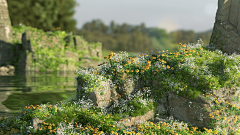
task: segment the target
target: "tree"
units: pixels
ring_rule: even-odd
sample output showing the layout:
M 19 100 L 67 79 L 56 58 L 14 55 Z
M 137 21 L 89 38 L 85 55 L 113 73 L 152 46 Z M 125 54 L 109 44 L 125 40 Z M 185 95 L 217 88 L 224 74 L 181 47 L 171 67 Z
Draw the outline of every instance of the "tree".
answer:
M 8 5 L 9 15 L 11 22 L 12 26 L 18 26 L 19 22 L 20 23 L 27 25 L 27 21 L 31 21 L 31 17 L 29 17 L 27 13 L 31 11 L 32 13 L 32 11 L 28 9 L 30 8 L 25 8 L 25 9 L 23 8 L 29 5 L 29 3 L 27 3 L 22 0 L 7 0 Z
M 110 26 L 111 30 L 110 34 L 113 34 L 115 29 L 115 25 L 113 21 L 112 20 Z
M 152 37 L 156 37 L 159 41 L 161 39 L 168 38 L 168 34 L 167 34 L 166 30 L 155 28 L 150 28 L 149 31 L 149 36 Z
M 91 31 L 97 30 L 96 29 L 96 21 L 94 19 L 91 24 Z
M 108 27 L 103 24 L 101 24 L 98 26 L 98 30 L 103 33 L 106 34 L 106 33 L 108 29 Z
M 126 34 L 127 32 L 127 24 L 125 22 L 121 27 L 121 32 L 122 34 Z
M 141 23 L 140 28 L 142 30 L 139 30 L 145 34 L 147 33 L 147 31 L 145 27 L 145 24 L 143 23 Z
M 82 30 L 86 30 L 90 31 L 91 29 L 91 24 L 89 23 L 85 23 L 82 28 Z
M 72 32 L 73 35 L 77 34 L 76 33 L 76 23 L 77 23 L 73 16 L 75 12 L 75 10 L 73 8 L 77 5 L 79 5 L 73 0 L 57 0 L 55 1 L 59 3 L 59 9 L 56 11 L 59 11 L 58 18 L 58 20 L 53 23 L 55 24 L 52 24 L 56 27 L 54 28 L 60 27 L 62 31 L 63 30 L 66 31 L 68 34 L 68 32 Z
M 174 43 L 177 43 L 178 44 L 180 40 L 183 36 L 183 33 L 179 31 L 173 31 L 175 32 L 171 32 L 170 34 L 172 38 L 171 37 L 171 41 Z
M 184 44 L 188 44 L 188 42 L 190 43 L 194 43 L 195 41 L 195 33 L 191 30 L 192 31 L 179 30 L 177 31 L 171 32 L 170 34 L 172 42 L 175 43 L 179 44 L 180 43 Z
M 120 33 L 121 32 L 121 28 L 120 25 L 117 25 L 117 27 L 115 31 L 113 32 L 116 33 Z
M 77 3 L 73 0 L 27 0 L 29 1 L 23 0 L 7 0 L 8 4 L 9 11 L 9 15 L 11 19 L 11 22 L 14 27 L 19 25 L 19 23 L 21 23 L 27 26 L 35 27 L 36 28 L 41 29 L 46 32 L 47 31 L 54 31 L 54 28 L 60 27 L 62 31 L 63 30 L 67 32 L 71 31 L 75 34 L 75 29 L 76 21 L 72 19 L 72 15 L 74 14 L 73 8 L 76 4 Z
M 117 46 L 117 50 L 120 51 L 128 51 L 130 46 L 132 46 L 127 42 L 131 39 L 131 35 L 129 34 L 118 33 L 115 39 L 118 44 Z
M 132 30 L 131 36 L 132 35 L 130 39 L 128 41 L 128 45 L 127 43 L 128 49 L 128 51 L 135 52 L 144 52 L 152 50 L 153 48 L 150 42 L 150 40 L 148 36 L 149 35 L 143 34 L 145 33 L 140 32 L 140 28 L 141 27 L 137 26 Z

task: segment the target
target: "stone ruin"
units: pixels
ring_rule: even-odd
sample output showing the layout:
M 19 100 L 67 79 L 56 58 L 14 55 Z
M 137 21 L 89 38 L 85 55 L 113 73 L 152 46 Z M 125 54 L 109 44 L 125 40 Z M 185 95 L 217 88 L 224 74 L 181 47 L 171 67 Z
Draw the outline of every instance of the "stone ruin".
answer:
M 0 18 L 0 51 L 3 50 L 1 51 L 7 52 L 5 53 L 10 55 L 8 57 L 2 58 L 1 53 L 0 54 L 0 63 L 1 63 L 2 59 L 5 59 L 4 61 L 7 61 L 12 58 L 11 57 L 13 54 L 14 53 L 8 50 L 6 50 L 2 48 L 3 44 L 7 44 L 7 42 L 12 40 L 10 34 L 11 36 L 11 29 L 10 25 L 11 27 L 11 21 L 10 23 L 8 8 L 6 0 L 0 0 L 0 14 L 1 12 L 0 16 L 1 20 Z M 6 65 L 6 62 L 4 66 L 3 63 L 1 64 L 0 65 L 0 72 L 1 70 L 0 74 L 3 75 L 9 72 L 9 66 L 12 68 L 12 66 L 11 65 Z
M 0 40 L 7 42 L 12 40 L 10 34 L 11 36 L 11 22 L 9 18 L 8 6 L 6 0 L 0 0 L 0 14 L 1 12 L 0 17 Z
M 153 119 L 155 124 L 160 121 L 165 122 L 167 117 L 171 117 L 178 121 L 183 121 L 189 123 L 193 126 L 200 127 L 206 127 L 207 129 L 218 130 L 218 133 L 224 131 L 222 132 L 228 133 L 233 130 L 234 131 L 239 130 L 240 124 L 235 122 L 240 115 L 229 115 L 229 113 L 224 111 L 218 112 L 222 115 L 218 116 L 219 119 L 223 115 L 226 119 L 215 122 L 215 121 L 209 117 L 215 115 L 216 111 L 209 107 L 215 106 L 215 103 L 204 96 L 200 95 L 195 99 L 191 99 L 185 95 L 183 96 L 177 95 L 177 92 L 166 91 L 162 99 L 156 100 L 158 104 L 156 110 L 151 110 L 143 115 L 134 117 L 130 116 L 126 118 L 122 118 L 118 123 L 122 123 L 121 127 L 126 126 L 131 127 L 136 124 L 143 124 L 148 121 Z M 161 82 L 161 78 L 158 80 L 138 80 L 133 87 L 134 82 L 132 76 L 124 73 L 124 80 L 131 80 L 124 83 L 118 83 L 116 88 L 112 86 L 113 80 L 109 79 L 105 81 L 101 81 L 100 85 L 104 86 L 103 87 L 104 93 L 105 94 L 101 95 L 100 87 L 95 87 L 92 92 L 86 92 L 90 94 L 87 98 L 91 100 L 94 106 L 98 108 L 104 108 L 108 110 L 111 106 L 112 102 L 114 104 L 118 103 L 121 105 L 126 104 L 131 101 L 126 98 L 125 91 L 131 95 L 131 96 L 135 96 L 139 89 L 144 87 L 145 82 L 150 82 L 155 87 L 150 87 L 151 91 L 163 89 Z M 216 90 L 207 89 L 205 84 L 203 85 L 206 89 L 207 93 L 210 93 L 213 97 L 213 99 L 218 99 L 218 101 L 229 103 L 230 107 L 234 104 L 236 107 L 240 107 L 240 103 L 233 99 L 239 97 L 240 91 L 240 87 L 237 87 L 236 84 L 231 88 L 228 86 L 223 87 Z M 77 94 L 76 98 L 79 99 L 86 95 L 81 93 L 88 84 L 89 86 L 88 82 L 83 81 L 81 78 L 77 78 L 78 81 Z M 200 82 L 194 82 L 192 77 L 189 81 L 192 86 L 196 86 Z M 160 117 L 154 117 L 154 113 L 163 115 Z M 216 127 L 210 127 L 212 122 L 216 123 Z M 120 99 L 124 99 L 125 101 L 120 103 Z M 186 130 L 186 126 L 184 129 Z M 225 129 L 222 127 L 226 127 Z M 123 120 L 128 119 L 125 121 Z
M 96 66 L 102 62 L 102 47 L 101 43 L 94 43 L 96 44 L 86 42 L 83 38 L 77 35 L 69 35 L 63 39 L 54 36 L 50 36 L 49 34 L 44 35 L 39 35 L 37 31 L 32 31 L 30 28 L 26 27 L 25 31 L 19 31 L 17 32 L 13 30 L 13 27 L 11 27 L 11 22 L 9 16 L 7 2 L 6 0 L 0 0 L 0 70 L 1 74 L 8 75 L 9 71 L 12 70 L 13 65 L 15 73 L 23 74 L 27 71 L 39 71 L 39 67 L 35 68 L 30 67 L 30 63 L 37 60 L 37 57 L 35 53 L 36 49 L 31 43 L 33 42 L 38 43 L 38 47 L 42 46 L 42 47 L 46 48 L 51 47 L 57 44 L 58 42 L 65 41 L 68 46 L 68 48 L 72 48 L 76 50 L 80 50 L 84 54 L 81 57 L 78 53 L 66 50 L 64 54 L 66 58 L 72 58 L 76 62 L 83 62 L 78 67 L 71 63 L 67 65 L 65 64 L 61 64 L 58 69 L 61 71 L 73 71 L 77 70 L 80 66 L 85 67 L 91 67 Z M 100 60 L 93 60 L 88 58 L 95 57 Z M 37 40 L 40 36 L 43 40 L 41 41 Z M 62 49 L 66 46 L 62 45 Z M 30 52 L 29 56 L 26 52 Z M 48 40 L 54 40 L 52 42 Z M 11 66 L 11 69 L 7 68 Z M 47 70 L 50 71 L 52 70 Z
M 227 53 L 229 55 L 233 54 L 235 52 L 237 55 L 240 54 L 240 8 L 240 0 L 218 0 L 218 7 L 215 20 L 213 31 L 210 40 L 209 47 L 213 47 L 214 49 L 218 49 L 222 51 L 224 53 L 222 54 Z
M 214 129 L 221 130 L 220 126 L 225 126 L 224 132 L 229 133 L 232 129 L 229 127 L 233 127 L 235 132 L 237 130 L 236 127 L 240 127 L 240 123 L 235 123 L 236 119 L 235 115 L 229 116 L 226 111 L 221 112 L 221 116 L 226 116 L 225 120 L 216 123 L 216 128 L 211 128 L 209 124 L 210 122 L 214 122 L 208 117 L 214 115 L 214 111 L 209 108 L 215 104 L 214 102 L 206 99 L 201 95 L 192 101 L 187 97 L 183 96 L 179 96 L 174 92 L 169 92 L 164 94 L 164 97 L 158 101 L 158 106 L 155 111 L 162 114 L 169 114 L 175 118 L 191 123 L 194 126 L 201 127 L 205 127 L 209 129 Z M 239 45 L 240 41 L 239 35 L 240 31 L 240 25 L 238 25 L 238 16 L 240 16 L 240 12 L 238 7 L 240 6 L 240 0 L 218 0 L 218 8 L 215 22 L 214 27 L 209 46 L 211 47 L 215 46 L 224 52 L 231 54 L 235 52 L 239 53 L 240 51 Z M 135 86 L 135 87 L 132 86 L 133 82 L 130 76 L 124 76 L 129 79 L 130 79 L 130 83 L 118 84 L 118 91 L 109 84 L 113 80 L 108 79 L 108 80 L 100 83 L 104 85 L 104 90 L 105 94 L 101 95 L 99 91 L 91 92 L 88 98 L 92 100 L 95 106 L 99 108 L 102 107 L 108 108 L 110 104 L 114 102 L 119 101 L 120 97 L 125 98 L 123 90 L 126 90 L 132 94 L 136 93 L 136 92 L 143 84 L 150 80 L 144 80 L 146 81 L 139 80 Z M 240 92 L 240 88 L 235 85 L 231 88 L 228 86 L 215 90 L 207 89 L 207 91 L 220 101 L 226 101 L 231 107 L 233 104 L 237 107 L 240 107 L 240 104 L 236 101 L 232 99 L 239 97 Z M 152 110 L 142 116 L 134 117 L 129 117 L 127 121 L 123 123 L 126 126 L 143 123 L 148 120 L 153 118 L 153 110 Z M 77 99 L 80 94 L 85 82 L 78 80 Z M 154 80 L 152 83 L 155 89 L 160 90 L 162 89 L 161 85 L 159 81 Z M 193 87 L 199 82 L 193 82 L 193 77 L 189 81 Z M 32 120 L 32 125 L 37 125 L 38 123 L 34 123 Z M 154 118 L 155 122 L 159 119 Z M 34 127 L 37 129 L 37 126 Z

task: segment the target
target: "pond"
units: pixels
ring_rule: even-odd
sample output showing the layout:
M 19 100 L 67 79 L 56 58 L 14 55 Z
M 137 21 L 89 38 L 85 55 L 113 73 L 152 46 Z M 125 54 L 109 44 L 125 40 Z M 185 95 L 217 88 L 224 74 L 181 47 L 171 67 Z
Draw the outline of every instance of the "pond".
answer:
M 0 119 L 3 116 L 7 117 L 7 115 L 16 114 L 20 108 L 22 108 L 27 105 L 27 106 L 31 105 L 38 105 L 45 104 L 49 102 L 51 104 L 55 104 L 63 100 L 68 100 L 76 91 L 77 85 L 74 78 L 78 76 L 75 71 L 61 72 L 46 72 L 42 73 L 38 72 L 29 72 L 27 71 L 25 75 L 20 76 L 14 75 L 0 75 Z

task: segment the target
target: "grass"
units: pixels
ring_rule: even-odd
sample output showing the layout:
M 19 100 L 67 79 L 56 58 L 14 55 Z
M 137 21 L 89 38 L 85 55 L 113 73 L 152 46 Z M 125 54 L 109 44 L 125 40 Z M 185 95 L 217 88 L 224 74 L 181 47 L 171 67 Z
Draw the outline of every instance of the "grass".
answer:
M 106 134 L 115 135 L 120 135 L 124 134 L 133 135 L 147 134 L 152 135 L 156 134 L 167 135 L 206 135 L 219 134 L 221 131 L 213 131 L 210 129 L 194 127 L 189 124 L 182 121 L 181 122 L 169 120 L 168 122 L 154 124 L 150 121 L 147 125 L 135 125 L 135 128 L 120 127 L 122 123 L 114 123 L 114 118 L 119 116 L 109 113 L 100 113 L 102 110 L 97 109 L 90 104 L 91 102 L 84 100 L 79 100 L 72 98 L 72 99 L 63 101 L 56 104 L 44 104 L 33 106 L 34 105 L 23 106 L 17 115 L 13 115 L 6 118 L 3 117 L 0 121 L 0 135 L 21 134 L 27 134 L 31 135 L 36 134 L 42 135 L 53 134 L 68 134 L 73 135 L 77 134 L 94 135 Z M 131 61 L 133 65 L 127 65 L 129 57 L 123 57 L 121 60 L 119 56 L 114 56 L 111 52 L 108 58 L 109 66 L 100 66 L 98 74 L 102 74 L 105 68 L 106 73 L 114 74 L 110 71 L 117 71 L 114 73 L 120 73 L 120 69 L 115 67 L 123 67 L 127 71 L 140 71 L 138 72 L 132 72 L 133 75 L 140 73 L 151 77 L 151 71 L 157 68 L 165 73 L 169 70 L 169 65 L 173 65 L 174 61 L 182 60 L 192 55 L 199 60 L 199 65 L 202 65 L 204 61 L 209 61 L 212 59 L 221 57 L 212 54 L 208 51 L 203 50 L 203 48 L 195 48 L 191 49 L 196 51 L 194 53 L 190 50 L 188 51 L 184 51 L 180 56 L 172 55 L 163 52 L 161 56 L 162 57 L 156 56 L 167 63 L 166 65 L 158 65 L 158 61 L 149 57 L 139 55 L 139 58 L 144 58 L 139 61 Z M 43 119 L 51 117 L 51 119 L 46 120 L 38 131 L 34 132 L 28 120 L 36 116 L 37 116 Z M 196 65 L 194 66 L 203 72 L 198 73 L 198 72 L 195 73 L 197 77 L 202 77 L 201 74 L 208 73 L 211 77 L 211 73 L 214 73 L 218 71 L 219 67 L 211 68 L 202 70 L 200 66 Z M 236 115 L 240 115 L 238 107 L 232 109 L 223 104 L 224 109 Z M 175 75 L 181 75 L 184 70 L 178 70 L 178 68 L 174 67 L 175 71 Z M 79 72 L 80 76 L 82 72 L 85 76 L 88 71 L 84 70 L 80 70 Z M 236 74 L 236 70 L 231 70 L 228 75 Z M 142 94 L 144 99 L 150 98 L 150 95 Z M 193 69 L 191 64 L 187 64 L 189 70 Z M 233 131 L 227 134 L 233 134 L 240 133 Z M 121 110 L 125 110 L 124 106 L 119 106 Z M 69 124 L 74 118 L 74 125 Z M 112 55 L 119 60 L 111 59 Z M 140 66 L 147 62 L 148 66 Z M 169 77 L 169 74 L 164 74 L 164 77 Z M 230 63 L 230 67 L 235 64 Z M 212 76 L 217 76 L 217 74 L 213 74 Z M 169 56 L 168 59 L 164 54 Z M 155 64 L 155 68 L 151 66 Z M 210 96 L 206 93 L 206 97 Z M 173 81 L 180 81 L 175 79 Z M 212 83 L 212 80 L 208 80 Z M 217 87 L 217 84 L 213 85 Z M 221 110 L 215 110 L 220 112 Z M 126 62 L 122 63 L 119 61 Z M 202 58 L 207 58 L 207 60 Z M 94 79 L 95 76 L 91 78 Z M 180 47 L 184 47 L 184 45 Z

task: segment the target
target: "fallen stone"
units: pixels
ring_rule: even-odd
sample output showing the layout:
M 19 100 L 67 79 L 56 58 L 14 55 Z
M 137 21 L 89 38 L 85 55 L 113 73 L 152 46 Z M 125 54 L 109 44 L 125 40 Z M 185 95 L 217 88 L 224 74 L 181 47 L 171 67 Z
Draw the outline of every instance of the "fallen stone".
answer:
M 14 75 L 15 68 L 11 65 L 6 65 L 8 66 L 1 66 L 0 69 L 0 75 L 3 75 L 1 76 L 6 75 Z

